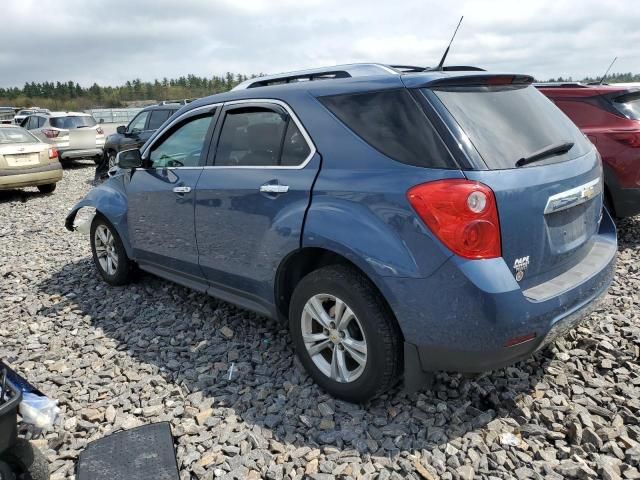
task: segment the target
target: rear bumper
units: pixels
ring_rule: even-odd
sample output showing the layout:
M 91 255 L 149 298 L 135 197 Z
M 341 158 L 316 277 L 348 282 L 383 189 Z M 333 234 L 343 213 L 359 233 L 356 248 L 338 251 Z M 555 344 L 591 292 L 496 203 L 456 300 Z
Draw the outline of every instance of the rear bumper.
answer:
M 605 184 L 611 196 L 611 200 L 617 217 L 621 218 L 634 216 L 640 214 L 640 187 L 630 188 L 626 188 L 622 186 L 619 177 L 620 173 L 615 171 L 611 166 L 605 164 L 604 168 Z M 640 158 L 638 158 L 638 165 L 637 169 L 640 169 Z
M 74 149 L 57 148 L 59 155 L 60 159 L 86 158 L 92 157 L 103 156 L 103 148 L 83 149 L 78 150 Z
M 63 171 L 59 162 L 43 165 L 38 165 L 33 167 L 15 168 L 8 168 L 0 169 L 0 189 L 9 189 L 30 186 L 35 186 L 59 182 L 63 177 Z
M 384 279 L 381 288 L 397 318 L 406 340 L 405 351 L 415 351 L 417 355 L 405 356 L 405 364 L 412 359 L 420 365 L 405 365 L 406 371 L 413 372 L 420 370 L 426 372 L 443 370 L 465 372 L 480 372 L 503 367 L 525 358 L 586 318 L 601 303 L 614 276 L 617 246 L 614 223 L 608 215 L 604 215 L 599 233 L 594 240 L 607 250 L 604 255 L 600 251 L 598 268 L 570 288 L 559 290 L 557 295 L 537 301 L 527 297 L 502 259 L 475 261 L 467 261 L 454 257 L 448 261 L 431 277 L 424 279 Z M 529 340 L 514 346 L 506 346 L 511 340 L 532 336 Z M 587 257 L 582 262 L 593 264 L 592 258 Z

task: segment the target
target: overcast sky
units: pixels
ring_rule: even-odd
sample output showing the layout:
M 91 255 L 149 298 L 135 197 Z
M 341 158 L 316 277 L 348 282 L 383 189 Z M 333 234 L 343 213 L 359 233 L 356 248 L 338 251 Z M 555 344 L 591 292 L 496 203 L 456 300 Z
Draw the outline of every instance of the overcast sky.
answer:
M 247 73 L 275 73 L 297 69 L 344 63 L 373 61 L 422 65 L 433 65 L 437 63 L 460 16 L 466 16 L 449 56 L 448 64 L 471 64 L 494 70 L 532 74 L 538 78 L 600 76 L 615 56 L 620 57 L 612 71 L 640 73 L 640 11 L 637 0 L 575 0 L 495 1 L 409 0 L 382 2 L 371 0 L 99 0 L 2 0 L 0 24 L 0 86 L 21 86 L 27 81 L 76 81 L 85 86 L 95 83 L 114 85 L 138 77 L 144 80 L 193 74 L 207 76 L 228 71 Z

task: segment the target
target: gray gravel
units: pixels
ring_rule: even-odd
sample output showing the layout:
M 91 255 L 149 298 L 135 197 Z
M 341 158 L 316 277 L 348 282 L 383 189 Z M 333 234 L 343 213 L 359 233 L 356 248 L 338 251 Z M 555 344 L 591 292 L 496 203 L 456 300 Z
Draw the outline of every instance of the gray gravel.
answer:
M 49 457 L 54 479 L 72 478 L 75 458 L 88 442 L 117 430 L 155 421 L 171 421 L 182 479 L 241 478 L 360 478 L 485 479 L 640 478 L 640 347 L 639 298 L 640 218 L 620 222 L 620 253 L 617 277 L 603 308 L 591 316 L 598 323 L 584 326 L 524 363 L 472 379 L 441 373 L 431 391 L 410 395 L 398 391 L 362 407 L 334 400 L 317 388 L 294 359 L 287 332 L 276 323 L 145 274 L 136 284 L 115 289 L 99 281 L 91 263 L 88 238 L 64 231 L 63 220 L 67 210 L 89 190 L 94 167 L 87 163 L 67 170 L 55 193 L 45 197 L 35 191 L 0 193 L 0 354 L 50 396 L 59 400 L 62 414 L 59 424 L 38 441 Z

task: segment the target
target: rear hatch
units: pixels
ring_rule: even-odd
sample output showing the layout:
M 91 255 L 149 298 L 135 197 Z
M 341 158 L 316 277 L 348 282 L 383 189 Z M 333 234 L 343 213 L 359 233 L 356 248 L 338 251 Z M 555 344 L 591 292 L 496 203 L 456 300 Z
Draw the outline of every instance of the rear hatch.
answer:
M 457 131 L 460 143 L 474 159 L 475 168 L 463 171 L 468 179 L 481 182 L 493 189 L 498 207 L 503 257 L 523 289 L 543 282 L 567 270 L 579 262 L 588 254 L 598 230 L 602 212 L 602 169 L 599 155 L 578 128 L 549 100 L 521 77 L 486 77 L 476 84 L 434 86 L 422 90 L 440 112 L 452 131 Z M 520 83 L 512 84 L 509 78 L 520 78 Z M 524 271 L 524 277 L 515 276 L 518 270 Z
M 49 138 L 53 139 L 56 144 L 73 149 L 79 150 L 96 148 L 104 143 L 104 132 L 92 116 L 86 115 L 67 115 L 69 116 L 51 117 L 49 121 L 51 128 L 42 131 Z

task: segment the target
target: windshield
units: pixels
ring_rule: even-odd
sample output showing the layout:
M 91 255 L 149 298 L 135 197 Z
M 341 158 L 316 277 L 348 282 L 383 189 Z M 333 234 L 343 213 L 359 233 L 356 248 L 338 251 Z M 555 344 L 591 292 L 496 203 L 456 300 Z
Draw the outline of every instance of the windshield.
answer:
M 619 111 L 624 114 L 628 118 L 636 120 L 640 120 L 640 92 L 634 92 L 614 99 L 614 104 Z
M 0 128 L 0 144 L 27 143 L 37 143 L 38 141 L 35 137 L 26 131 L 20 128 Z
M 20 110 L 17 115 L 30 115 L 34 113 L 34 111 L 30 110 Z
M 563 153 L 550 156 L 531 165 L 540 165 L 569 160 L 584 155 L 592 148 L 576 126 L 551 102 L 532 86 L 502 86 L 443 87 L 431 89 L 464 131 L 490 169 L 508 169 L 516 167 L 516 162 L 553 145 L 573 143 L 573 148 Z
M 95 119 L 91 116 L 67 116 L 63 117 L 56 117 L 50 118 L 50 123 L 52 127 L 62 129 L 71 129 L 88 127 L 92 127 L 96 125 Z

